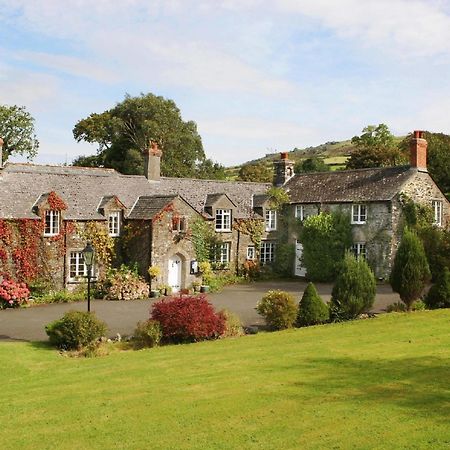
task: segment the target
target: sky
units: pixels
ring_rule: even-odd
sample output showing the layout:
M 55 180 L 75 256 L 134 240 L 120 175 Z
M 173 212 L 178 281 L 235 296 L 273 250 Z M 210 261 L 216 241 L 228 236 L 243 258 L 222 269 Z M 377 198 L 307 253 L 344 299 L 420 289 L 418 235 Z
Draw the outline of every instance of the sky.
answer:
M 0 104 L 23 105 L 33 115 L 40 147 L 36 163 L 70 163 L 76 156 L 96 153 L 95 145 L 74 142 L 72 130 L 77 121 L 94 112 L 103 112 L 122 100 L 126 93 L 133 95 L 150 92 L 174 100 L 180 109 L 184 120 L 196 121 L 207 156 L 224 165 L 238 164 L 275 152 L 351 138 L 369 124 L 386 123 L 395 135 L 402 135 L 416 129 L 450 133 L 450 0 L 94 0 L 0 0 Z

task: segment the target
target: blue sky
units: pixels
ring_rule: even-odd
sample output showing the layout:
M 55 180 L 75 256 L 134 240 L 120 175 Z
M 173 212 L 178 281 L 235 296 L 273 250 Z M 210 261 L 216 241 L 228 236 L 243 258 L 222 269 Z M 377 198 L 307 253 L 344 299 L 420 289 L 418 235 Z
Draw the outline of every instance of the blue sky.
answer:
M 450 0 L 137 0 L 0 0 L 0 103 L 24 105 L 35 116 L 40 149 L 36 162 L 47 163 L 71 162 L 78 155 L 95 153 L 95 146 L 73 141 L 72 130 L 74 124 L 91 113 L 104 111 L 123 99 L 125 92 L 134 95 L 150 92 L 173 99 L 181 110 L 184 119 L 196 121 L 208 156 L 225 165 L 240 163 L 262 156 L 266 153 L 319 144 L 327 141 L 351 138 L 369 124 L 386 123 L 396 135 L 417 129 L 450 133 Z

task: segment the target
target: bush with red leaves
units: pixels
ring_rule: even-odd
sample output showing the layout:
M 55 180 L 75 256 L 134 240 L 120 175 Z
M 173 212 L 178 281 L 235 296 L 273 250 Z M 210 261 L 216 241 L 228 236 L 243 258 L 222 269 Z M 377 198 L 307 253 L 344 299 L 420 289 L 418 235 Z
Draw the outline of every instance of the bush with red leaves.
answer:
M 207 301 L 205 296 L 189 296 L 187 297 L 172 297 L 164 299 L 154 304 L 151 314 L 151 318 L 159 322 L 162 330 L 163 340 L 167 342 L 178 343 L 194 342 L 217 338 L 223 334 L 225 330 L 225 318 L 221 313 L 216 313 L 212 305 Z

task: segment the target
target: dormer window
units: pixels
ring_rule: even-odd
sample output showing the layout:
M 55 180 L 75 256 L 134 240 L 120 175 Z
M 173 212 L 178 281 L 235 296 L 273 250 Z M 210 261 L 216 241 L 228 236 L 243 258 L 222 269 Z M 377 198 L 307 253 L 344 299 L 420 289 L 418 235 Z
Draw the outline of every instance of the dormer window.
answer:
M 353 205 L 352 206 L 352 219 L 351 223 L 354 224 L 365 224 L 367 220 L 367 206 L 364 204 L 355 204 Z
M 276 230 L 277 226 L 277 214 L 276 210 L 266 210 L 265 215 L 265 227 L 266 231 L 272 231 Z
M 114 237 L 118 237 L 120 234 L 120 211 L 114 211 L 109 213 L 108 218 L 108 228 L 109 236 Z
M 59 234 L 60 230 L 60 211 L 56 210 L 46 210 L 44 217 L 45 223 L 44 232 L 44 236 L 54 236 Z
M 219 232 L 230 231 L 231 231 L 231 209 L 218 209 L 216 210 L 215 219 L 215 230 Z

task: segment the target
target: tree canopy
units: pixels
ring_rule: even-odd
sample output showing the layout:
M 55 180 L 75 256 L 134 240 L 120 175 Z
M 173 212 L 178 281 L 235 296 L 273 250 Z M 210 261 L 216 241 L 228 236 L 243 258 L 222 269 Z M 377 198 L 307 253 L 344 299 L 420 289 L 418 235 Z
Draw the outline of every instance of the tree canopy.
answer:
M 201 139 L 194 121 L 183 121 L 180 111 L 174 101 L 149 93 L 133 97 L 126 95 L 124 100 L 111 109 L 107 110 L 102 113 L 94 113 L 76 123 L 73 132 L 74 137 L 78 142 L 83 141 L 98 144 L 97 155 L 92 157 L 79 157 L 74 161 L 74 165 L 86 165 L 110 167 L 127 174 L 143 174 L 143 152 L 147 149 L 151 142 L 156 142 L 162 151 L 161 171 L 163 176 L 184 177 L 194 177 L 198 175 L 202 177 L 222 177 L 223 168 L 205 157 Z
M 262 163 L 256 164 L 247 164 L 242 166 L 239 171 L 239 179 L 243 181 L 262 182 L 272 182 L 273 176 L 273 169 Z
M 323 159 L 315 157 L 311 157 L 313 158 L 308 158 L 299 162 L 295 164 L 294 171 L 296 173 L 315 172 L 319 172 L 330 171 L 330 166 L 325 163 Z
M 401 150 L 395 141 L 395 137 L 391 133 L 387 125 L 383 124 L 379 124 L 378 126 L 370 125 L 364 128 L 360 136 L 354 136 L 351 141 L 355 145 L 356 149 L 352 154 L 350 158 L 347 162 L 347 169 L 354 169 L 375 167 L 394 166 L 407 161 L 406 155 Z
M 25 155 L 28 159 L 32 159 L 37 153 L 39 147 L 39 143 L 35 134 L 34 123 L 34 119 L 28 111 L 22 106 L 16 106 L 0 105 L 0 136 L 3 140 L 3 161 L 7 160 L 9 156 L 14 154 Z

